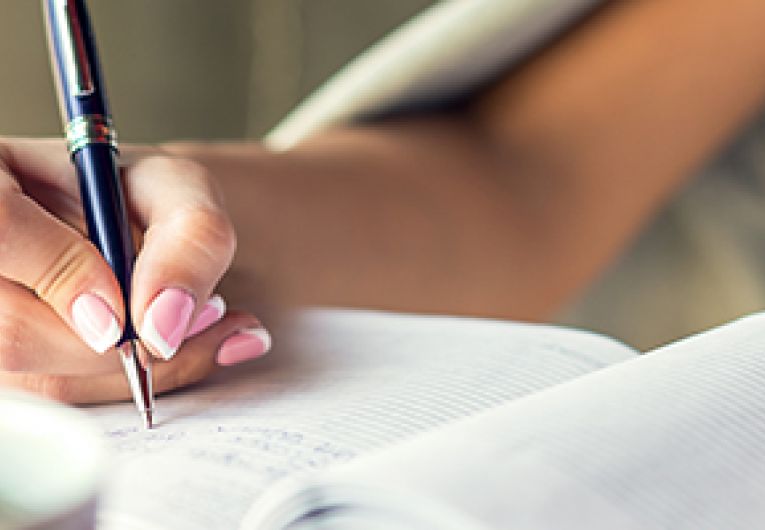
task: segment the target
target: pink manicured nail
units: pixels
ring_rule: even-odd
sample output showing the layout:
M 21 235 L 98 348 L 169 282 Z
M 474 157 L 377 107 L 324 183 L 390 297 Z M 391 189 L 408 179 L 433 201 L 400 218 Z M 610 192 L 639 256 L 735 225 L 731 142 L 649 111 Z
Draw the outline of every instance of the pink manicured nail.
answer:
M 187 333 L 186 338 L 197 334 L 205 330 L 222 318 L 226 310 L 224 299 L 218 295 L 215 295 L 209 299 L 198 315 L 196 319 Z
M 194 301 L 188 293 L 179 289 L 169 288 L 164 290 L 154 299 L 145 313 L 141 329 L 141 337 L 146 341 L 166 360 L 171 359 L 179 347 L 187 331 L 190 319 L 194 309 Z
M 121 336 L 121 329 L 117 320 L 107 303 L 98 296 L 90 293 L 86 293 L 77 297 L 71 306 L 72 320 L 79 334 L 88 345 L 98 353 L 103 353 L 115 344 Z
M 264 328 L 253 328 L 240 331 L 223 342 L 217 354 L 217 363 L 224 366 L 228 366 L 259 357 L 266 353 L 271 348 L 271 336 Z

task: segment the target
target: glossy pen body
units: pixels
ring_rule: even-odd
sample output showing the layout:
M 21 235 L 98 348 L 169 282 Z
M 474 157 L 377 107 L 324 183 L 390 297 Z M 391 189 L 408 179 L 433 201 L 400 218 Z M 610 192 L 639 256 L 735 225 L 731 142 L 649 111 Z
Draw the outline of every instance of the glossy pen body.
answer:
M 141 347 L 129 311 L 132 273 L 135 255 L 117 164 L 118 150 L 116 135 L 111 119 L 103 84 L 92 29 L 84 0 L 43 0 L 44 4 L 51 56 L 66 133 L 68 148 L 77 172 L 84 213 L 89 237 L 112 269 L 122 290 L 126 311 L 125 325 L 118 347 L 135 402 L 147 426 L 151 427 L 153 419 L 153 398 L 149 357 L 145 354 L 143 362 L 139 354 Z

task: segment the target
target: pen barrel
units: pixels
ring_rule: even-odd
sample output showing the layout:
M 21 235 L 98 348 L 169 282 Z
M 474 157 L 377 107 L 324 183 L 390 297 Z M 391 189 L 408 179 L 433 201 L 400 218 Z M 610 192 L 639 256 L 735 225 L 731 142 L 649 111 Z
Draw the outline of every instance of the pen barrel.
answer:
M 54 70 L 58 73 L 56 80 L 62 117 L 65 124 L 80 116 L 95 115 L 106 116 L 110 115 L 91 23 L 85 0 L 43 0 L 46 19 L 46 28 L 50 45 L 51 59 Z
M 148 427 L 152 424 L 153 397 L 150 361 L 141 361 L 140 346 L 130 314 L 131 277 L 135 258 L 135 252 L 117 164 L 117 137 L 112 125 L 102 81 L 93 33 L 84 0 L 43 0 L 51 58 L 64 122 L 68 148 L 77 171 L 81 198 L 89 237 L 112 269 L 121 289 L 125 308 L 125 323 L 122 336 L 117 346 L 134 400 Z
M 123 334 L 120 343 L 137 337 L 130 315 L 129 306 L 132 273 L 135 257 L 135 250 L 130 229 L 130 224 L 121 189 L 121 181 L 116 161 L 116 153 L 110 146 L 102 144 L 90 144 L 76 151 L 73 156 L 78 175 L 79 185 L 89 238 L 101 253 L 113 271 L 122 290 L 126 311 L 126 320 Z

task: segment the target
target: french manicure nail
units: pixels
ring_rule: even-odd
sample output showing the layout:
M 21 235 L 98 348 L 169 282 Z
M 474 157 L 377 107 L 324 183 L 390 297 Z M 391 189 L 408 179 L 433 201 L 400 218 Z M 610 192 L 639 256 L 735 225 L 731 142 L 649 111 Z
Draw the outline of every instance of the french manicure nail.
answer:
M 254 328 L 242 330 L 225 340 L 219 349 L 216 360 L 219 365 L 228 366 L 236 364 L 259 357 L 265 354 L 271 347 L 272 342 L 270 334 L 263 328 Z
M 185 337 L 190 337 L 203 331 L 221 319 L 225 313 L 226 309 L 225 302 L 222 297 L 216 294 L 209 299 L 198 315 L 196 319 L 187 333 Z
M 168 360 L 173 357 L 180 345 L 188 328 L 190 319 L 194 309 L 194 302 L 191 296 L 185 291 L 174 288 L 169 288 L 164 290 L 157 295 L 144 314 L 140 336 L 161 355 L 163 359 Z
M 84 293 L 77 297 L 73 303 L 71 309 L 72 319 L 77 331 L 84 341 L 94 350 L 99 353 L 103 353 L 115 344 L 119 339 L 122 332 L 119 324 L 108 304 L 96 294 Z

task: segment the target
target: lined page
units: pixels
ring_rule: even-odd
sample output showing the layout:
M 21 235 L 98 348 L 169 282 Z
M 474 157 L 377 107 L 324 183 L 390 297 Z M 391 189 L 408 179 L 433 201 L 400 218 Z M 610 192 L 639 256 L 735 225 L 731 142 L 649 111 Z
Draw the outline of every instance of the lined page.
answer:
M 476 528 L 551 529 L 600 529 L 749 530 L 765 526 L 765 317 L 763 313 L 669 346 L 643 356 L 460 421 L 376 455 L 336 469 L 321 477 L 323 504 L 345 504 L 373 508 L 377 499 L 387 499 L 387 504 L 426 521 L 446 521 L 436 526 L 448 530 L 449 514 L 457 509 L 460 517 L 470 517 Z M 424 515 L 417 507 L 437 506 Z
M 317 309 L 303 313 L 286 328 L 275 333 L 276 347 L 271 355 L 242 369 L 233 369 L 204 386 L 159 399 L 160 427 L 147 433 L 139 425 L 131 404 L 90 409 L 91 414 L 101 422 L 117 454 L 117 463 L 105 495 L 100 528 L 184 529 L 235 528 L 256 497 L 278 478 L 351 460 L 355 456 L 546 387 L 635 356 L 631 349 L 615 341 L 589 333 L 550 327 L 480 320 Z

